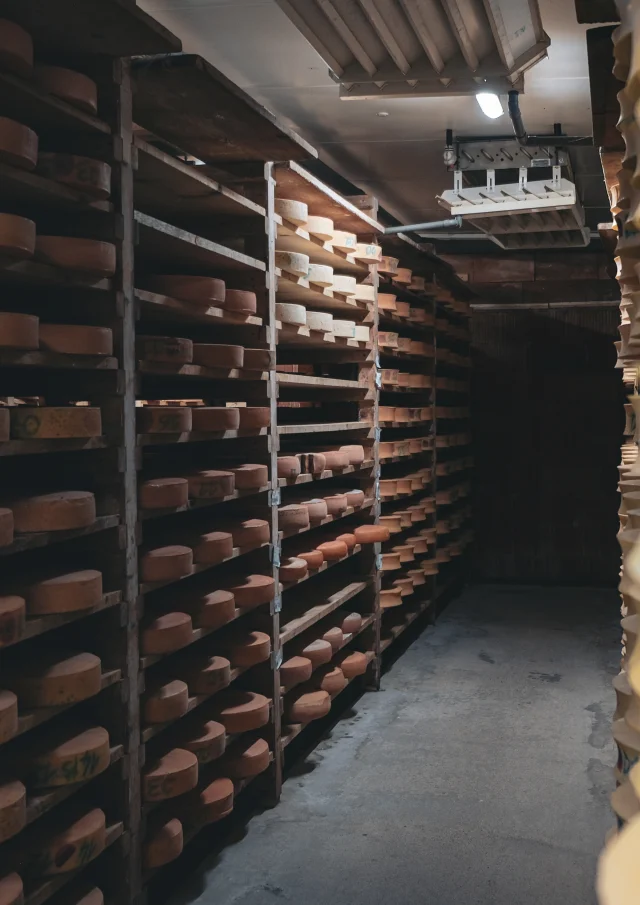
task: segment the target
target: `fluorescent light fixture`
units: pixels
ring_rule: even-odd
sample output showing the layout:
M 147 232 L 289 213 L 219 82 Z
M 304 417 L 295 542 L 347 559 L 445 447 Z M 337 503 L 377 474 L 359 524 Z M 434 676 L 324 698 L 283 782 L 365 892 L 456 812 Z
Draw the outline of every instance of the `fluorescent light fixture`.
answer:
M 476 95 L 476 99 L 483 112 L 488 118 L 493 119 L 497 118 L 503 115 L 504 111 L 500 99 L 497 94 L 486 92 L 481 92 Z

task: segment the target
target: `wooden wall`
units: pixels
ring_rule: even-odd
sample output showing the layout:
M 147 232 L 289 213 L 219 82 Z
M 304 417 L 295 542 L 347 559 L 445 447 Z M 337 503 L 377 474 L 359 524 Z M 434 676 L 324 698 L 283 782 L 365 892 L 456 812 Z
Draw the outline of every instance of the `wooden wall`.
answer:
M 618 310 L 611 306 L 528 310 L 476 310 L 472 319 L 473 356 L 472 405 L 475 465 L 475 518 L 474 575 L 477 580 L 543 583 L 616 584 L 620 554 L 616 540 L 618 499 L 616 487 L 623 418 L 621 372 L 616 370 L 612 341 L 617 338 Z

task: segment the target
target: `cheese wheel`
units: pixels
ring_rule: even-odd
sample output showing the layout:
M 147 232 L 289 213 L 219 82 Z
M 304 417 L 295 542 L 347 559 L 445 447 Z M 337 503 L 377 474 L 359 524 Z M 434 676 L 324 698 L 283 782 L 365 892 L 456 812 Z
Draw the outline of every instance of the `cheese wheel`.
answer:
M 369 327 L 361 325 L 356 324 L 354 338 L 359 342 L 370 343 L 370 331 Z
M 394 586 L 400 589 L 401 595 L 402 597 L 406 596 L 410 596 L 413 592 L 413 582 L 411 578 L 401 578 L 393 581 Z
M 96 858 L 104 851 L 106 844 L 106 818 L 104 812 L 96 808 L 77 820 L 44 844 L 38 858 L 38 867 L 43 875 L 51 876 L 74 871 Z
M 330 662 L 333 655 L 333 651 L 330 643 L 322 639 L 318 639 L 306 644 L 300 651 L 300 655 L 310 660 L 314 669 L 321 665 Z
M 228 733 L 234 734 L 260 728 L 268 723 L 270 711 L 269 700 L 262 695 L 248 691 L 225 691 L 214 698 L 214 707 L 217 714 L 217 718 L 225 727 Z
M 223 306 L 226 311 L 248 315 L 255 314 L 257 310 L 257 297 L 255 293 L 250 291 L 235 289 L 226 289 L 226 292 Z
M 298 456 L 300 463 L 301 473 L 306 474 L 320 474 L 326 469 L 326 456 L 321 453 L 303 453 Z
M 303 305 L 279 302 L 276 305 L 276 319 L 282 323 L 297 326 L 306 326 L 307 322 L 307 313 L 306 309 Z
M 407 539 L 407 544 L 412 548 L 414 556 L 420 554 L 427 552 L 427 543 L 425 538 L 421 537 L 411 537 Z
M 308 207 L 305 203 L 295 200 L 276 198 L 274 202 L 274 211 L 283 218 L 298 225 L 302 225 L 306 224 L 308 216 Z
M 343 493 L 338 493 L 324 498 L 327 504 L 328 514 L 332 516 L 339 516 L 347 510 L 348 506 L 346 495 Z
M 410 382 L 410 377 L 409 373 L 403 372 L 398 372 L 397 381 L 396 381 L 398 386 L 408 387 Z
M 193 361 L 193 343 L 190 339 L 167 336 L 136 336 L 136 354 L 137 358 L 144 361 L 173 364 L 187 364 Z
M 140 555 L 140 574 L 142 581 L 151 583 L 176 580 L 190 574 L 193 569 L 193 551 L 188 547 L 180 545 L 170 545 L 149 550 Z
M 36 133 L 25 125 L 5 117 L 0 117 L 0 160 L 17 168 L 28 170 L 33 170 L 38 159 L 38 137 Z M 1 65 L 2 52 L 0 48 L 0 67 Z M 0 35 L 0 47 L 2 40 Z
M 426 583 L 424 575 L 422 569 L 416 569 L 414 570 L 408 570 L 407 574 L 411 579 L 414 586 L 424 585 Z
M 347 320 L 335 319 L 334 317 L 333 326 L 333 332 L 336 337 L 355 338 L 355 322 Z
M 141 510 L 152 510 L 170 508 L 179 508 L 188 505 L 188 482 L 185 478 L 177 477 L 148 479 L 138 485 L 138 502 Z
M 75 439 L 99 437 L 102 433 L 101 409 L 84 406 L 48 407 L 14 406 L 10 409 L 11 427 L 11 436 L 16 439 Z
M 330 712 L 331 706 L 331 697 L 326 691 L 313 691 L 311 692 L 299 692 L 294 694 L 285 704 L 286 717 L 296 723 L 307 723 L 325 716 Z
M 385 459 L 393 457 L 394 453 L 394 443 L 389 441 L 381 441 L 379 444 L 379 455 L 380 459 Z
M 243 367 L 245 370 L 258 371 L 265 371 L 273 368 L 273 359 L 271 351 L 267 349 L 262 349 L 244 348 L 244 360 Z
M 323 552 L 319 550 L 312 550 L 310 551 L 297 553 L 297 557 L 306 561 L 309 569 L 314 570 L 319 569 L 323 564 L 325 560 Z
M 142 846 L 143 865 L 146 870 L 152 870 L 163 866 L 175 860 L 182 853 L 184 845 L 183 826 L 178 818 L 172 817 L 168 819 L 163 818 L 158 822 L 154 822 L 148 830 Z
M 225 300 L 226 286 L 224 281 L 216 278 L 202 276 L 180 275 L 155 275 L 146 278 L 146 284 L 150 291 L 185 301 L 205 306 L 220 306 Z
M 342 646 L 344 642 L 344 636 L 342 631 L 338 626 L 334 626 L 325 631 L 322 636 L 322 640 L 327 641 L 331 646 L 334 652 L 338 651 Z
M 39 345 L 39 321 L 37 317 L 29 315 L 9 312 L 0 312 L 0 348 L 35 350 Z
M 0 689 L 0 745 L 16 734 L 18 727 L 18 703 L 16 695 L 12 691 Z
M 191 409 L 184 409 L 190 413 L 192 429 L 197 432 L 218 432 L 230 430 L 237 430 L 240 426 L 240 409 L 229 407 L 195 407 Z
M 283 271 L 287 272 L 299 277 L 306 277 L 309 266 L 309 256 L 304 254 L 294 252 L 280 251 L 276 250 L 275 255 L 275 265 Z
M 300 459 L 296 456 L 291 455 L 289 456 L 280 456 L 277 460 L 277 472 L 279 478 L 289 479 L 293 479 L 299 476 L 301 472 L 301 464 Z
M 194 659 L 190 651 L 183 677 L 187 684 L 190 694 L 197 695 L 210 695 L 229 685 L 231 680 L 231 664 L 227 658 L 220 656 L 198 656 Z
M 410 493 L 412 489 L 418 489 L 422 486 L 422 482 L 420 480 L 416 488 L 412 488 L 412 479 L 408 478 L 398 478 L 396 482 L 397 488 L 397 494 L 403 494 L 405 495 Z
M 397 492 L 397 480 L 393 479 L 384 479 L 380 481 L 380 495 L 382 499 L 386 499 L 393 498 Z
M 227 589 L 234 595 L 236 606 L 242 609 L 251 609 L 273 600 L 276 592 L 274 579 L 268 576 L 257 574 L 252 574 L 232 580 Z
M 337 655 L 336 662 L 344 674 L 347 679 L 352 679 L 367 672 L 369 661 L 366 655 L 358 651 L 346 651 Z
M 310 523 L 321 521 L 328 516 L 328 510 L 327 503 L 322 499 L 314 499 L 309 501 L 303 502 L 308 511 Z
M 0 213 L 0 260 L 22 260 L 30 258 L 34 255 L 36 244 L 35 222 L 26 218 L 6 213 Z
M 341 560 L 348 555 L 348 546 L 342 541 L 337 541 L 329 541 L 319 544 L 317 549 L 322 553 L 325 560 L 329 562 Z
M 401 284 L 408 285 L 412 282 L 412 271 L 408 268 L 398 267 L 394 276 L 394 281 Z
M 29 33 L 16 23 L 5 19 L 0 19 L 0 69 L 14 73 L 23 78 L 30 78 L 33 68 L 33 42 Z
M 333 291 L 348 296 L 355 296 L 357 284 L 356 278 L 351 276 L 337 274 L 339 275 L 334 275 L 333 282 Z
M 304 504 L 292 504 L 278 508 L 278 522 L 280 530 L 289 532 L 309 529 L 310 523 L 309 511 Z
M 341 630 L 346 634 L 351 634 L 359 632 L 361 630 L 363 620 L 361 614 L 355 613 L 345 614 L 339 611 L 334 614 L 334 617 L 338 619 Z
M 339 667 L 329 664 L 320 668 L 314 678 L 314 684 L 317 684 L 318 690 L 327 692 L 332 698 L 343 690 L 347 686 L 347 681 L 342 671 Z
M 408 318 L 410 313 L 410 306 L 408 302 L 397 300 L 396 303 L 396 312 L 399 317 Z
M 333 238 L 334 230 L 334 224 L 331 219 L 323 216 L 312 215 L 308 215 L 306 225 L 306 230 L 312 235 L 326 242 L 330 242 Z
M 398 511 L 394 514 L 400 518 L 400 523 L 402 528 L 411 527 L 413 520 L 411 511 L 406 510 L 404 511 Z
M 219 499 L 232 494 L 235 489 L 235 481 L 233 473 L 229 471 L 213 470 L 203 470 L 186 476 L 188 484 L 189 497 L 196 499 Z
M 30 759 L 28 777 L 29 785 L 37 789 L 70 785 L 88 780 L 106 770 L 110 764 L 110 741 L 108 731 L 99 725 L 82 730 L 63 728 L 56 731 L 52 739 L 49 735 L 42 752 Z
M 348 464 L 353 465 L 361 465 L 365 460 L 365 451 L 363 446 L 359 445 L 347 445 L 340 447 L 339 452 L 344 453 L 348 459 Z
M 24 598 L 16 595 L 9 595 L 7 596 L 0 596 L 0 648 L 14 643 L 24 634 L 25 624 L 26 604 Z
M 165 654 L 179 649 L 190 643 L 193 637 L 193 629 L 191 617 L 187 613 L 177 612 L 171 612 L 159 616 L 143 623 L 141 631 L 141 649 L 143 654 L 152 655 Z
M 309 328 L 311 330 L 327 334 L 333 332 L 333 316 L 328 313 L 324 312 L 306 311 L 306 324 Z
M 48 178 L 67 186 L 92 200 L 107 200 L 111 193 L 111 167 L 105 162 L 87 157 L 63 153 L 42 152 L 37 156 L 38 172 Z
M 238 408 L 241 430 L 252 430 L 265 428 L 269 426 L 270 422 L 270 409 L 266 407 L 247 407 Z
M 101 660 L 92 653 L 65 653 L 58 651 L 39 654 L 36 662 L 22 664 L 16 673 L 6 682 L 18 696 L 21 707 L 32 708 L 61 706 L 82 701 L 99 693 L 101 689 Z
M 414 560 L 415 558 L 412 547 L 407 544 L 399 545 L 392 548 L 393 552 L 399 554 L 399 559 L 401 563 L 410 562 Z
M 200 764 L 208 763 L 220 757 L 224 752 L 226 744 L 226 730 L 222 724 L 212 720 L 199 720 L 188 727 L 180 736 L 180 745 L 195 754 Z
M 325 469 L 333 471 L 343 469 L 349 466 L 350 462 L 350 454 L 342 449 L 338 450 L 329 450 L 324 453 L 325 457 Z
M 307 576 L 309 567 L 305 559 L 294 557 L 288 557 L 281 562 L 279 572 L 280 581 L 287 582 L 298 581 Z
M 328 288 L 332 286 L 334 274 L 333 267 L 326 265 L 311 262 L 309 266 L 309 270 L 307 276 L 309 282 Z
M 17 873 L 10 873 L 0 879 L 0 905 L 24 905 L 24 890 L 23 883 L 20 877 Z
M 365 496 L 363 491 L 359 489 L 354 489 L 346 492 L 347 503 L 349 508 L 360 509 L 364 503 Z
M 395 419 L 395 407 L 391 406 L 379 405 L 379 422 L 393 422 Z
M 345 543 L 347 547 L 348 551 L 352 551 L 356 545 L 356 538 L 354 534 L 350 533 L 343 533 L 345 534 L 338 535 L 335 539 L 336 541 Z
M 370 263 L 380 261 L 382 254 L 382 250 L 380 246 L 370 243 L 358 243 L 354 255 L 357 260 Z
M 92 239 L 42 235 L 38 234 L 36 238 L 35 254 L 37 259 L 60 269 L 71 272 L 83 274 L 94 277 L 111 277 L 116 271 L 116 246 L 110 243 Z
M 143 707 L 143 714 L 146 722 L 154 724 L 168 722 L 179 718 L 187 712 L 189 696 L 188 687 L 186 683 L 180 680 L 169 680 L 161 683 L 148 691 Z
M 380 310 L 396 311 L 396 295 L 392 294 L 384 293 L 378 293 L 378 306 Z
M 83 491 L 65 491 L 16 500 L 11 504 L 15 531 L 19 533 L 31 533 L 77 529 L 91 525 L 96 521 L 95 499 L 92 493 Z
M 267 520 L 259 519 L 246 519 L 236 523 L 232 523 L 228 525 L 230 531 L 232 535 L 234 545 L 242 549 L 246 549 L 258 546 L 269 542 L 270 538 L 270 525 Z
M 193 543 L 193 559 L 195 563 L 204 564 L 212 564 L 219 563 L 229 558 L 233 555 L 233 548 L 234 544 L 232 535 L 228 532 L 222 532 L 216 531 L 203 534 L 197 537 Z
M 381 556 L 381 571 L 389 571 L 396 570 L 401 568 L 400 557 L 396 551 L 391 553 L 383 553 Z
M 229 469 L 235 478 L 235 486 L 237 490 L 255 490 L 266 487 L 269 483 L 269 479 L 268 466 L 261 464 L 246 464 Z
M 41 89 L 46 93 L 51 94 L 90 114 L 96 114 L 98 107 L 97 88 L 96 83 L 83 74 L 62 67 L 42 65 L 36 65 L 34 75 Z
M 152 762 L 142 771 L 142 796 L 144 801 L 151 802 L 166 800 L 183 794 L 197 786 L 198 776 L 198 761 L 196 756 L 190 751 L 180 748 L 174 748 Z
M 390 531 L 388 525 L 384 524 L 376 525 L 360 525 L 355 528 L 354 533 L 358 544 L 383 542 L 389 540 L 390 536 Z
M 268 768 L 271 759 L 270 750 L 267 742 L 263 739 L 251 740 L 241 739 L 233 744 L 225 754 L 221 767 L 231 778 L 239 780 L 248 778 L 258 775 Z
M 195 364 L 216 369 L 242 369 L 244 360 L 244 350 L 242 346 L 222 344 L 210 344 L 194 343 L 193 348 L 193 361 Z
M 280 670 L 280 680 L 283 688 L 288 689 L 307 680 L 311 677 L 313 670 L 313 664 L 309 658 L 301 656 L 293 656 L 284 661 L 281 665 Z
M 381 609 L 387 609 L 402 605 L 402 597 L 400 588 L 394 587 L 386 589 L 380 589 L 380 605 Z
M 0 782 L 0 842 L 3 842 L 21 831 L 26 824 L 26 789 L 22 782 L 14 780 Z
M 330 240 L 333 247 L 352 254 L 357 248 L 357 237 L 355 233 L 334 229 L 332 239 Z
M 399 259 L 388 256 L 381 256 L 378 267 L 379 272 L 389 274 L 396 274 L 398 267 Z
M 212 592 L 200 595 L 191 600 L 190 610 L 192 614 L 193 624 L 199 628 L 217 628 L 232 620 L 235 615 L 235 598 L 231 592 L 223 590 L 217 590 Z
M 181 804 L 181 812 L 191 824 L 200 825 L 209 824 L 220 820 L 229 815 L 233 809 L 234 788 L 232 780 L 226 777 L 216 779 L 200 790 L 189 793 Z
M 236 632 L 225 641 L 225 649 L 234 668 L 247 668 L 268 660 L 271 652 L 271 641 L 269 635 L 260 631 L 247 631 L 243 632 Z
M 425 291 L 426 286 L 424 277 L 412 274 L 412 278 L 409 287 L 412 291 L 423 292 Z
M 395 332 L 379 331 L 378 336 L 379 345 L 382 347 L 394 348 L 398 348 L 399 335 Z
M 10 437 L 10 416 L 9 409 L 0 407 L 0 442 L 6 442 Z
M 361 283 L 356 285 L 355 298 L 361 301 L 374 302 L 376 298 L 376 290 L 375 286 L 363 283 Z
M 192 409 L 186 407 L 170 406 L 145 406 L 136 408 L 136 416 L 137 430 L 142 433 L 155 434 L 177 434 L 192 431 Z

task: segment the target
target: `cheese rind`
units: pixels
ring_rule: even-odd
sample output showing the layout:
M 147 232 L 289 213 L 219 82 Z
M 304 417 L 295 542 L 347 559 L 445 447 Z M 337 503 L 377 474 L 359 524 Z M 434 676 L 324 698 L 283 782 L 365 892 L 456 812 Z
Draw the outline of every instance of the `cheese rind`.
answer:
M 176 817 L 172 817 L 167 820 L 163 820 L 148 831 L 143 843 L 143 859 L 144 867 L 148 870 L 157 869 L 175 860 L 182 853 L 184 842 L 182 823 Z
M 224 301 L 224 310 L 238 314 L 251 315 L 257 313 L 257 297 L 255 293 L 250 291 L 234 289 L 227 289 Z
M 223 344 L 209 344 L 195 343 L 193 346 L 193 362 L 195 364 L 215 369 L 242 369 L 244 360 L 244 349 L 242 346 Z
M 102 600 L 103 592 L 102 573 L 96 570 L 80 570 L 74 572 L 64 573 L 40 580 L 28 586 L 24 592 L 29 615 L 45 615 L 81 611 L 95 606 Z
M 0 442 L 6 442 L 10 437 L 10 414 L 8 408 L 0 408 Z
M 301 465 L 299 457 L 292 455 L 288 456 L 280 456 L 277 460 L 277 469 L 278 477 L 281 478 L 290 479 L 298 477 L 301 473 Z
M 196 499 L 219 499 L 234 493 L 235 486 L 234 474 L 230 471 L 214 470 L 203 470 L 187 476 L 189 497 Z
M 90 526 L 96 519 L 95 499 L 93 493 L 82 491 L 64 491 L 20 499 L 12 502 L 11 506 L 13 513 L 15 531 L 19 533 L 32 533 L 69 530 Z
M 344 533 L 339 535 L 335 539 L 336 541 L 345 543 L 347 547 L 348 551 L 352 551 L 356 545 L 356 538 L 354 534 L 350 533 Z
M 372 243 L 358 243 L 354 254 L 355 260 L 363 261 L 367 263 L 377 262 L 381 260 L 382 254 L 382 250 L 380 246 Z
M 195 787 L 198 781 L 198 760 L 194 753 L 182 748 L 173 748 L 146 767 L 142 774 L 142 796 L 144 801 L 151 802 L 167 800 L 186 793 Z
M 36 662 L 23 664 L 6 682 L 17 695 L 21 706 L 26 708 L 55 707 L 82 701 L 99 693 L 101 689 L 101 662 L 99 657 L 87 652 L 75 653 L 48 652 L 40 655 Z
M 333 238 L 334 230 L 334 224 L 331 219 L 323 216 L 309 215 L 306 224 L 306 230 L 312 235 L 326 242 L 330 242 Z
M 197 432 L 214 432 L 232 430 L 237 430 L 240 425 L 240 409 L 229 407 L 207 407 L 195 407 L 189 410 L 191 417 L 193 430 Z
M 328 714 L 331 708 L 331 697 L 326 691 L 314 691 L 312 692 L 301 692 L 292 696 L 286 703 L 286 714 L 287 718 L 295 723 L 307 723 L 325 716 Z
M 369 661 L 365 654 L 358 651 L 347 651 L 337 656 L 336 661 L 342 671 L 347 679 L 354 678 L 365 673 L 368 667 Z
M 298 553 L 297 558 L 303 559 L 307 562 L 309 569 L 319 569 L 323 564 L 325 560 L 324 553 L 320 550 L 317 549 Z
M 368 543 L 375 543 L 382 542 L 389 540 L 390 534 L 388 526 L 384 525 L 360 525 L 355 528 L 354 532 L 356 539 L 359 544 Z
M 309 270 L 307 276 L 309 282 L 325 287 L 329 287 L 333 286 L 334 272 L 331 266 L 314 263 L 312 262 L 309 266 Z
M 346 496 L 344 493 L 337 493 L 324 498 L 327 504 L 328 514 L 332 516 L 340 516 L 348 507 Z
M 205 720 L 192 724 L 181 736 L 181 746 L 195 754 L 200 764 L 208 763 L 224 754 L 226 743 L 226 730 L 221 723 L 211 720 Z
M 307 313 L 306 309 L 303 305 L 279 302 L 276 305 L 276 319 L 285 324 L 296 326 L 306 326 L 307 322 Z
M 244 348 L 244 360 L 243 367 L 245 370 L 260 371 L 270 370 L 273 364 L 273 359 L 271 351 L 267 349 L 256 349 Z
M 213 564 L 221 562 L 226 559 L 231 557 L 233 553 L 233 536 L 228 532 L 223 532 L 218 531 L 206 533 L 201 535 L 193 541 L 193 553 L 194 563 Z
M 253 574 L 237 579 L 232 579 L 227 589 L 234 595 L 236 606 L 242 609 L 251 609 L 273 600 L 275 593 L 275 583 L 272 577 L 259 574 Z
M 393 588 L 381 589 L 380 594 L 380 605 L 382 609 L 387 609 L 402 605 L 402 597 L 400 588 L 394 587 Z
M 269 521 L 261 519 L 243 519 L 245 520 L 229 523 L 229 529 L 232 535 L 234 545 L 242 549 L 249 549 L 269 542 L 270 538 L 270 526 Z
M 35 223 L 27 218 L 5 213 L 0 213 L 0 259 L 16 260 L 22 260 L 30 258 L 34 255 L 36 248 L 36 230 Z
M 248 631 L 244 632 L 236 632 L 227 638 L 224 643 L 224 647 L 234 668 L 247 668 L 268 660 L 271 650 L 271 643 L 269 635 L 260 631 Z
M 152 434 L 177 434 L 192 431 L 192 413 L 198 410 L 182 406 L 150 406 L 136 407 L 136 422 L 138 432 Z
M 239 428 L 242 430 L 254 430 L 268 427 L 270 423 L 270 409 L 266 407 L 251 407 L 247 406 L 238 408 L 240 421 Z
M 310 263 L 308 255 L 294 252 L 280 251 L 276 250 L 275 255 L 275 265 L 283 271 L 287 272 L 299 277 L 306 277 Z
M 374 302 L 376 297 L 376 287 L 372 285 L 362 283 L 356 285 L 354 296 L 357 300 L 370 302 Z
M 201 276 L 165 274 L 147 277 L 145 282 L 149 291 L 164 295 L 195 304 L 217 307 L 224 304 L 226 293 L 226 286 L 224 281 L 216 278 Z
M 308 215 L 308 206 L 303 202 L 288 199 L 276 198 L 274 204 L 275 212 L 281 216 L 282 218 L 298 225 L 303 226 L 307 223 Z
M 171 545 L 148 550 L 140 556 L 140 574 L 142 581 L 151 583 L 176 580 L 191 573 L 193 568 L 193 552 L 191 548 L 181 545 Z
M 86 781 L 106 770 L 110 764 L 110 741 L 108 731 L 98 725 L 78 732 L 67 729 L 61 730 L 54 738 L 53 744 L 47 744 L 44 751 L 34 756 L 30 761 L 28 781 L 34 788 L 60 787 Z
M 96 115 L 98 107 L 97 84 L 84 74 L 68 69 L 56 66 L 36 65 L 34 73 L 36 79 L 42 90 L 59 98 L 87 113 Z
M 269 484 L 268 470 L 268 466 L 261 464 L 245 464 L 230 469 L 234 476 L 235 480 L 235 486 L 237 490 L 256 490 L 264 487 Z
M 320 668 L 314 678 L 314 682 L 319 690 L 327 692 L 332 698 L 346 687 L 347 681 L 342 670 L 335 666 L 329 664 Z
M 333 325 L 333 332 L 335 336 L 346 338 L 355 338 L 355 330 L 356 326 L 355 322 L 347 320 L 337 319 L 334 318 Z
M 304 645 L 300 651 L 300 655 L 311 661 L 314 669 L 321 665 L 330 662 L 333 655 L 333 651 L 330 643 L 322 639 L 317 639 Z
M 270 706 L 268 698 L 256 693 L 247 691 L 226 691 L 215 697 L 213 704 L 218 719 L 225 727 L 228 733 L 239 733 L 260 728 L 268 723 L 269 719 Z
M 33 42 L 29 33 L 15 22 L 0 18 L 0 69 L 14 73 L 23 78 L 31 78 L 33 67 Z
M 116 269 L 116 250 L 114 244 L 93 239 L 43 235 L 38 234 L 36 238 L 35 255 L 37 259 L 62 270 L 98 278 L 112 277 Z
M 84 406 L 50 407 L 13 406 L 10 410 L 11 424 L 11 436 L 15 439 L 75 439 L 99 437 L 102 433 L 101 409 Z
M 102 810 L 96 808 L 85 815 L 47 842 L 43 848 L 34 871 L 49 876 L 73 871 L 94 860 L 106 847 L 106 817 Z
M 0 843 L 12 837 L 22 830 L 26 824 L 26 787 L 18 780 L 8 780 L 0 783 Z
M 138 484 L 138 500 L 140 508 L 145 511 L 169 508 L 179 508 L 187 505 L 189 496 L 188 489 L 188 482 L 186 478 L 176 477 L 150 479 Z
M 312 330 L 323 333 L 333 333 L 333 316 L 326 312 L 317 312 L 308 310 L 306 313 L 306 323 L 310 330 Z
M 196 655 L 195 657 L 189 652 L 184 665 L 184 678 L 192 695 L 210 695 L 229 685 L 231 678 L 230 672 L 231 666 L 230 662 L 227 658 L 220 656 Z
M 334 274 L 332 286 L 333 291 L 348 296 L 355 296 L 357 291 L 357 282 L 355 277 L 346 275 Z
M 14 692 L 4 689 L 0 689 L 0 745 L 16 734 L 18 727 L 18 699 Z
M 10 873 L 0 879 L 0 905 L 24 905 L 24 889 L 22 880 L 17 873 Z
M 190 339 L 170 336 L 136 336 L 136 356 L 141 360 L 153 362 L 175 364 L 187 364 L 193 361 L 193 343 Z
M 310 659 L 300 656 L 293 656 L 284 661 L 280 668 L 280 678 L 282 686 L 287 689 L 308 680 L 311 676 L 313 671 L 313 665 Z
M 25 627 L 26 605 L 24 597 L 15 595 L 9 595 L 7 596 L 0 596 L 0 648 L 15 643 L 23 635 Z
M 348 506 L 357 509 L 361 508 L 364 503 L 365 499 L 365 495 L 363 490 L 358 489 L 354 489 L 346 492 Z
M 189 793 L 181 803 L 180 812 L 190 824 L 201 825 L 212 823 L 222 819 L 231 813 L 233 809 L 234 789 L 233 782 L 227 777 L 215 779 L 202 789 Z
M 161 684 L 148 692 L 143 707 L 143 713 L 145 721 L 154 724 L 167 722 L 179 718 L 187 712 L 189 696 L 188 685 L 182 680 L 172 680 Z
M 111 167 L 105 162 L 87 157 L 63 153 L 57 153 L 41 152 L 38 157 L 38 172 L 44 176 L 65 185 L 92 200 L 107 200 L 111 193 Z
M 156 655 L 165 654 L 179 649 L 189 644 L 193 636 L 193 629 L 191 617 L 187 613 L 179 612 L 171 612 L 156 617 L 144 623 L 141 629 L 141 649 L 143 654 L 150 655 Z
M 322 553 L 326 561 L 336 561 L 342 559 L 348 555 L 348 546 L 342 541 L 328 541 L 319 544 L 317 549 Z
M 268 768 L 270 761 L 270 751 L 268 743 L 264 739 L 250 740 L 241 739 L 230 747 L 224 756 L 221 767 L 233 779 L 244 779 L 258 775 Z
M 339 230 L 334 230 L 331 242 L 334 248 L 353 254 L 357 246 L 357 237 L 355 233 Z
M 281 562 L 279 574 L 280 578 L 283 582 L 297 581 L 305 577 L 308 573 L 308 563 L 303 559 L 295 557 L 290 557 L 285 559 Z
M 103 327 L 80 325 L 70 325 L 46 324 L 41 322 L 39 331 L 40 347 L 49 351 L 65 354 L 108 356 L 113 354 L 113 337 L 111 329 Z
M 34 316 L 17 313 L 5 312 L 0 312 L 0 348 L 35 350 L 39 345 L 39 319 Z

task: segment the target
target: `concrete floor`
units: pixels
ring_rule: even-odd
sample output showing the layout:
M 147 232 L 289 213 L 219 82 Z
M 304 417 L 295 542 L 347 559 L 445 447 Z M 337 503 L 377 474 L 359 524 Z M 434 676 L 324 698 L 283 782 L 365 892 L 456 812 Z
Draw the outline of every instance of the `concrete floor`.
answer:
M 620 632 L 617 595 L 610 591 L 481 586 L 467 590 L 445 610 L 436 628 L 426 630 L 383 677 L 383 691 L 362 697 L 286 784 L 279 806 L 252 819 L 245 837 L 189 878 L 174 905 L 267 905 L 278 902 L 300 905 L 382 905 L 412 903 L 442 905 L 589 905 L 594 902 L 593 881 L 596 857 L 612 819 L 608 804 L 614 749 L 609 730 L 614 698 L 610 683 L 617 670 Z

